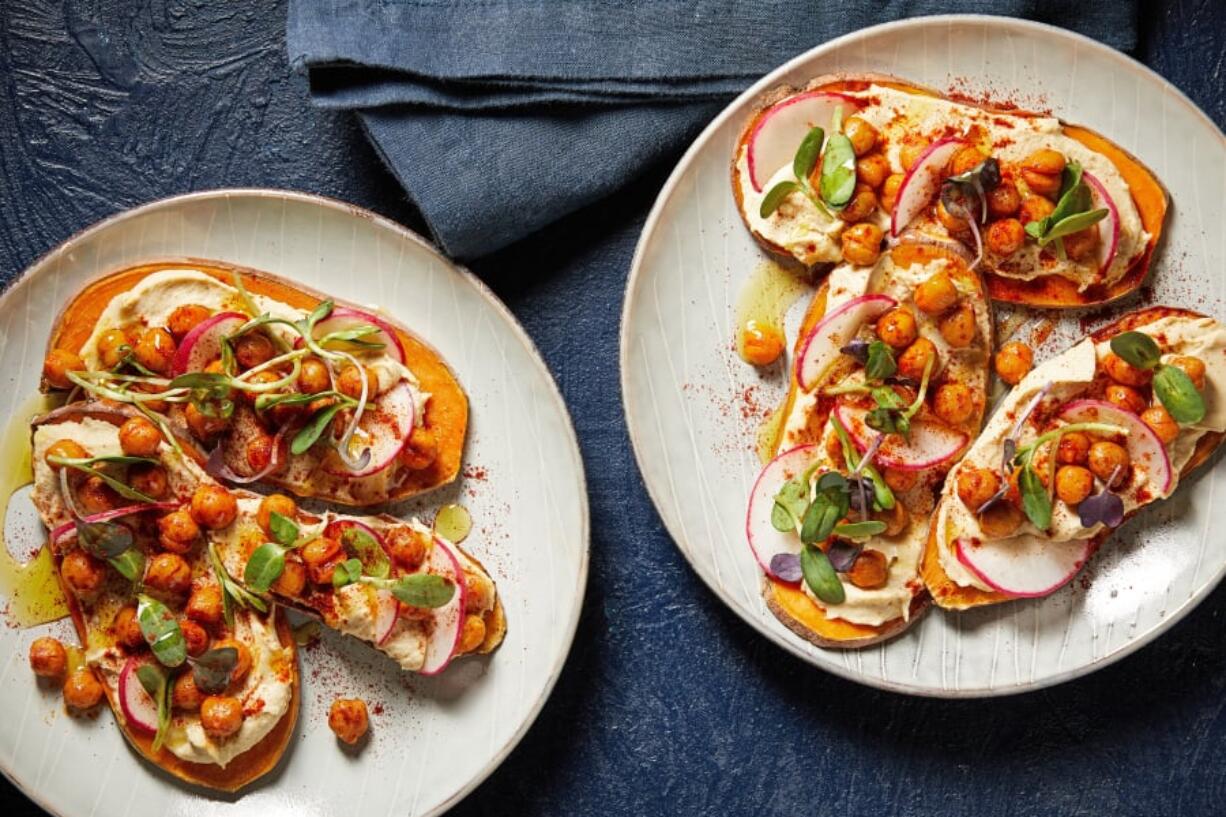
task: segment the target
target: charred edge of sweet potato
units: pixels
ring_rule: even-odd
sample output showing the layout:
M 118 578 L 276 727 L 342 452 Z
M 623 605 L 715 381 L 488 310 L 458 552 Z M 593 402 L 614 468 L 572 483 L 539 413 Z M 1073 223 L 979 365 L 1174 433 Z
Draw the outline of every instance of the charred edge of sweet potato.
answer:
M 984 591 L 977 588 L 960 586 L 949 577 L 940 564 L 936 527 L 931 527 L 921 562 L 921 574 L 928 589 L 937 605 L 943 608 L 959 610 L 1014 600 L 1013 596 L 993 591 Z M 1175 316 L 1197 318 L 1205 316 L 1191 310 L 1156 305 L 1129 313 L 1090 334 L 1092 339 L 1097 343 L 1165 317 Z M 1207 461 L 1221 444 L 1226 435 L 1216 432 L 1208 432 L 1200 437 L 1189 461 L 1181 471 L 1180 478 L 1184 479 Z M 1086 561 L 1090 560 L 1112 531 L 1108 530 L 1094 537 L 1091 542 L 1091 551 Z M 1137 507 L 1125 517 L 1125 521 L 1142 509 Z M 936 520 L 939 510 L 939 505 L 932 515 Z
M 300 309 L 311 309 L 329 296 L 265 272 L 213 260 L 190 258 L 144 264 L 108 274 L 89 283 L 64 307 L 54 324 L 47 351 L 58 348 L 78 352 L 90 335 L 102 312 L 113 297 L 129 289 L 149 274 L 168 269 L 188 268 L 201 271 L 227 284 L 232 282 L 234 273 L 240 274 L 245 286 L 251 293 L 270 297 Z M 410 474 L 389 500 L 401 499 L 439 487 L 454 480 L 460 472 L 468 421 L 468 401 L 462 388 L 442 357 L 430 345 L 393 319 L 388 319 L 395 329 L 406 353 L 406 363 L 418 379 L 423 390 L 432 395 L 424 413 L 426 425 L 435 430 L 439 454 L 432 466 Z M 339 304 L 352 305 L 332 299 Z

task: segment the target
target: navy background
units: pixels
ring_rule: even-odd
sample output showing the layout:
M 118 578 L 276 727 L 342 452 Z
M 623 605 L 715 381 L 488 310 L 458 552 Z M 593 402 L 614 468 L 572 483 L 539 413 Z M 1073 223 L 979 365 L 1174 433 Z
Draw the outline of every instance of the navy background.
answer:
M 1045 691 L 1001 700 L 954 702 L 915 699 L 868 690 L 811 668 L 761 640 L 695 579 L 660 526 L 633 463 L 621 414 L 617 368 L 617 324 L 628 265 L 643 218 L 669 169 L 659 166 L 621 193 L 471 267 L 491 283 L 533 335 L 568 400 L 583 448 L 592 498 L 592 568 L 586 604 L 573 651 L 552 698 L 519 748 L 454 814 L 833 814 L 858 815 L 1219 814 L 1226 810 L 1226 649 L 1226 590 L 1220 589 L 1159 642 L 1088 678 Z M 165 195 L 223 186 L 270 186 L 317 192 L 354 202 L 420 229 L 420 221 L 347 114 L 309 108 L 304 78 L 290 74 L 284 54 L 284 6 L 280 3 L 157 0 L 135 3 L 0 2 L 0 280 L 6 282 L 53 245 L 104 216 Z M 1226 4 L 1186 1 L 1146 12 L 1138 56 L 1191 96 L 1218 123 L 1226 122 L 1223 30 Z M 39 814 L 12 786 L 0 780 L 0 813 Z M 107 59 L 113 53 L 135 54 L 140 68 Z

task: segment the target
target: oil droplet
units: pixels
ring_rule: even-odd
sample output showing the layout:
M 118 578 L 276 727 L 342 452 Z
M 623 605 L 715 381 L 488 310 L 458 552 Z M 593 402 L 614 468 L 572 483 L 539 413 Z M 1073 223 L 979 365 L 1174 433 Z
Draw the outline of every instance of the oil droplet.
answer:
M 756 453 L 761 463 L 765 464 L 775 457 L 779 436 L 783 426 L 785 405 L 781 404 L 768 415 L 762 422 L 756 432 Z
M 20 627 L 29 627 L 65 617 L 69 613 L 49 548 L 44 544 L 32 560 L 22 563 L 13 553 L 30 553 L 37 541 L 4 542 L 3 522 L 7 513 L 9 501 L 14 492 L 33 481 L 30 439 L 30 419 L 54 407 L 53 398 L 37 394 L 16 409 L 0 439 L 0 594 L 8 600 L 5 615 L 10 624 Z M 41 531 L 30 531 L 31 536 L 46 537 Z
M 790 307 L 802 296 L 811 291 L 811 285 L 789 270 L 771 260 L 763 260 L 740 289 L 735 307 L 736 321 L 736 349 L 743 360 L 760 366 L 773 360 L 761 359 L 746 348 L 746 338 L 767 339 L 766 346 L 777 340 L 781 354 L 783 345 L 785 316 Z M 758 353 L 762 348 L 760 343 L 753 351 Z
M 442 508 L 437 512 L 434 522 L 434 531 L 441 537 L 453 543 L 461 543 L 469 534 L 472 527 L 471 515 L 463 506 L 456 504 L 451 504 Z

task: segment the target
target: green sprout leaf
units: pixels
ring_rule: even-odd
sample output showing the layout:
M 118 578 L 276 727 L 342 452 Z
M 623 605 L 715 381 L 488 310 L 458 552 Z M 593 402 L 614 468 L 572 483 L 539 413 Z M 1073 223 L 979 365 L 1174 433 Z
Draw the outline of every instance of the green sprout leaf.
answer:
M 109 559 L 120 555 L 132 548 L 134 541 L 132 531 L 122 524 L 111 522 L 84 522 L 79 520 L 74 522 L 78 543 L 88 554 L 101 559 Z
M 387 587 L 399 601 L 415 607 L 435 609 L 450 603 L 456 591 L 455 583 L 441 576 L 433 574 L 417 573 L 394 580 L 380 580 L 391 584 Z
M 868 345 L 867 360 L 865 367 L 865 377 L 873 381 L 881 381 L 895 374 L 897 370 L 897 364 L 893 353 L 889 346 L 880 340 L 874 340 Z
M 265 542 L 254 550 L 245 565 L 243 578 L 246 584 L 252 589 L 260 593 L 267 592 L 284 571 L 286 554 L 290 548 L 284 547 L 273 542 Z
M 231 673 L 237 664 L 238 652 L 236 648 L 228 646 L 208 650 L 196 658 L 191 660 L 193 679 L 197 688 L 206 694 L 214 695 L 223 693 L 230 683 Z
M 341 541 L 347 551 L 358 559 L 363 572 L 367 575 L 377 578 L 386 578 L 390 573 L 391 565 L 387 555 L 380 544 L 371 534 L 359 527 L 349 526 L 344 529 L 341 535 Z
M 1154 393 L 1162 404 L 1176 421 L 1181 424 L 1199 423 L 1205 417 L 1206 409 L 1203 397 L 1187 374 L 1181 369 L 1172 365 L 1159 365 L 1154 375 L 1152 383 Z
M 760 205 L 760 217 L 767 218 L 776 210 L 789 195 L 802 189 L 799 183 L 789 180 L 785 180 L 778 183 L 767 192 Z
M 141 632 L 158 661 L 166 667 L 178 667 L 186 661 L 186 643 L 180 626 L 170 609 L 157 600 L 143 594 L 138 596 L 137 619 Z
M 813 127 L 806 135 L 794 157 L 793 172 L 797 179 L 807 179 L 812 173 L 818 161 L 825 136 L 824 131 L 821 127 Z
M 1110 348 L 1116 355 L 1135 368 L 1143 370 L 1149 370 L 1159 365 L 1161 353 L 1156 341 L 1148 334 L 1136 331 L 1128 331 L 1115 336 L 1110 341 Z
M 822 199 L 831 206 L 838 208 L 846 205 L 854 194 L 856 182 L 855 153 L 849 138 L 841 133 L 837 133 L 829 139 L 822 161 L 822 169 L 820 181 L 820 191 Z
M 362 563 L 358 558 L 354 557 L 346 560 L 336 565 L 333 571 L 332 579 L 333 587 L 338 589 L 358 581 L 362 576 Z
M 294 437 L 291 443 L 291 453 L 296 456 L 303 454 L 313 446 L 338 412 L 344 407 L 339 403 L 319 410 L 311 419 Z
M 1050 527 L 1052 514 L 1052 502 L 1038 475 L 1028 459 L 1019 475 L 1019 488 L 1021 492 L 1023 510 L 1032 523 L 1040 530 L 1045 531 Z
M 819 599 L 829 604 L 839 604 L 845 601 L 846 594 L 842 583 L 825 553 L 813 545 L 807 543 L 801 551 L 800 559 L 803 578 L 810 589 Z
M 269 526 L 275 540 L 279 544 L 287 547 L 293 545 L 299 536 L 299 528 L 292 520 L 277 512 L 271 512 Z
M 157 708 L 158 725 L 152 746 L 154 752 L 160 750 L 171 722 L 171 686 L 167 673 L 160 666 L 146 663 L 136 668 L 136 675 L 142 686 L 154 701 Z
M 131 547 L 117 556 L 106 559 L 124 578 L 133 583 L 137 582 L 143 577 L 146 559 L 141 549 Z
M 842 538 L 853 540 L 863 540 L 878 535 L 886 530 L 888 526 L 884 522 L 876 520 L 866 520 L 853 523 L 838 524 L 834 529 L 833 534 Z

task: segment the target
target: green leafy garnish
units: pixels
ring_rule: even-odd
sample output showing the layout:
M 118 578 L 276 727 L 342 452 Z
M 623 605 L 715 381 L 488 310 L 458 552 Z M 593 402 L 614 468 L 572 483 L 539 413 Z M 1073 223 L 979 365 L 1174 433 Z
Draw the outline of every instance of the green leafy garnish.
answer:
M 863 540 L 884 532 L 888 527 L 886 523 L 878 520 L 866 520 L 852 523 L 845 523 L 834 526 L 833 535 L 852 540 Z
M 809 488 L 807 479 L 796 478 L 785 482 L 775 497 L 771 517 L 772 526 L 781 532 L 794 532 L 799 525 L 801 518 L 808 506 L 808 496 Z
M 346 406 L 340 402 L 321 409 L 315 413 L 307 424 L 295 434 L 290 448 L 292 455 L 301 455 L 311 448 L 319 438 L 338 412 Z
M 800 535 L 803 544 L 810 544 L 829 538 L 837 523 L 850 511 L 850 490 L 846 478 L 836 472 L 828 472 L 821 475 L 816 484 L 814 498 L 803 516 Z
M 874 340 L 869 344 L 867 352 L 867 362 L 864 370 L 866 379 L 877 381 L 881 381 L 894 375 L 898 369 L 893 352 L 889 346 L 880 340 Z
M 1181 424 L 1199 423 L 1205 417 L 1206 409 L 1203 397 L 1185 372 L 1177 366 L 1160 363 L 1161 352 L 1153 338 L 1142 332 L 1128 331 L 1111 338 L 1110 347 L 1114 353 L 1136 369 L 1154 371 L 1152 383 L 1154 394 L 1175 420 Z
M 455 583 L 448 579 L 434 574 L 418 573 L 394 579 L 382 579 L 364 576 L 360 577 L 361 581 L 381 589 L 389 589 L 400 602 L 413 606 L 432 609 L 442 607 L 450 602 L 456 591 Z
M 338 589 L 358 581 L 362 578 L 362 564 L 360 560 L 356 558 L 349 558 L 335 566 L 332 577 L 332 583 L 334 588 Z
M 1091 210 L 1092 198 L 1090 189 L 1083 179 L 1083 169 L 1077 161 L 1069 161 L 1064 168 L 1060 196 L 1051 214 L 1040 220 L 1027 223 L 1024 228 L 1026 233 L 1036 241 L 1040 247 L 1045 247 L 1055 241 L 1059 252 L 1063 258 L 1063 246 L 1060 240 L 1064 236 L 1086 229 L 1107 216 L 1109 212 L 1106 208 Z
M 759 210 L 760 217 L 768 218 L 790 194 L 799 192 L 805 195 L 819 211 L 829 218 L 834 217 L 822 201 L 818 193 L 812 186 L 810 178 L 818 160 L 824 138 L 824 130 L 819 127 L 814 127 L 805 135 L 794 157 L 792 168 L 795 179 L 780 181 L 769 190 L 763 198 Z
M 265 542 L 255 549 L 248 559 L 244 568 L 244 582 L 255 591 L 261 593 L 266 593 L 282 574 L 285 566 L 285 555 L 291 548 L 282 546 L 273 542 Z
M 1023 466 L 1019 476 L 1019 488 L 1021 495 L 1023 510 L 1034 526 L 1040 530 L 1046 530 L 1050 527 L 1052 514 L 1052 502 L 1029 457 Z
M 825 553 L 812 544 L 807 544 L 801 549 L 800 560 L 803 578 L 810 589 L 819 599 L 829 604 L 839 604 L 845 601 L 846 593 L 842 583 Z
M 117 556 L 108 558 L 107 561 L 126 579 L 131 582 L 137 582 L 143 577 L 146 560 L 142 551 L 138 548 L 133 547 L 126 550 Z
M 233 612 L 235 605 L 242 607 L 249 607 L 260 612 L 268 612 L 268 606 L 264 599 L 248 590 L 232 578 L 226 569 L 214 543 L 209 543 L 208 552 L 211 566 L 222 590 L 223 614 L 228 628 L 233 629 L 234 625 Z
M 775 211 L 790 194 L 804 189 L 797 181 L 785 180 L 780 182 L 770 189 L 762 200 L 759 211 L 761 218 L 767 218 Z
M 74 522 L 78 543 L 85 551 L 96 558 L 105 559 L 119 556 L 133 546 L 134 538 L 131 530 L 125 526 L 114 522 L 85 522 L 78 520 Z
M 820 155 L 824 139 L 824 130 L 819 127 L 813 127 L 805 136 L 794 158 L 793 165 L 793 173 L 798 178 L 808 178 L 812 174 Z
M 349 526 L 344 529 L 341 535 L 341 541 L 347 551 L 355 556 L 359 561 L 363 572 L 367 575 L 377 578 L 385 578 L 390 574 L 391 564 L 386 553 L 375 538 L 369 533 L 361 528 L 354 526 Z
M 850 201 L 855 191 L 856 181 L 855 153 L 849 137 L 841 133 L 836 133 L 830 137 L 823 157 L 820 184 L 821 198 L 832 207 L 841 208 Z
M 299 538 L 299 528 L 294 522 L 284 515 L 274 511 L 270 513 L 269 526 L 276 542 L 286 546 L 292 545 Z
M 182 665 L 186 659 L 186 644 L 180 625 L 171 611 L 159 601 L 143 594 L 138 596 L 137 619 L 141 632 L 158 661 L 166 667 L 176 667 Z
M 147 663 L 137 667 L 136 672 L 137 677 L 142 686 L 154 701 L 157 709 L 157 728 L 152 747 L 154 752 L 159 751 L 164 742 L 167 730 L 171 722 L 171 686 L 167 673 L 159 666 Z
M 196 687 L 206 694 L 222 694 L 230 683 L 231 673 L 237 664 L 238 652 L 236 648 L 228 646 L 210 649 L 191 661 L 193 677 Z
M 121 496 L 143 503 L 156 503 L 155 499 L 130 487 L 122 481 L 94 466 L 96 464 L 113 464 L 126 466 L 133 464 L 158 464 L 157 460 L 151 458 L 115 455 L 81 458 L 71 458 L 52 455 L 46 458 L 48 463 L 68 467 L 91 476 L 95 476 L 101 479 Z
M 1136 331 L 1129 331 L 1118 334 L 1110 340 L 1110 348 L 1115 354 L 1133 367 L 1143 370 L 1153 369 L 1160 364 L 1161 351 L 1155 340 L 1148 334 Z

